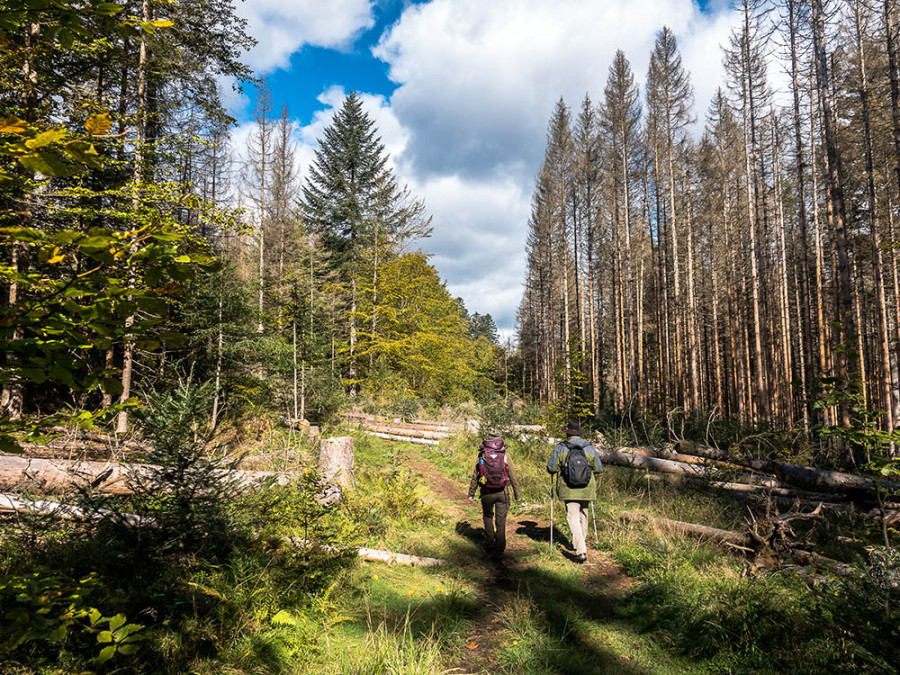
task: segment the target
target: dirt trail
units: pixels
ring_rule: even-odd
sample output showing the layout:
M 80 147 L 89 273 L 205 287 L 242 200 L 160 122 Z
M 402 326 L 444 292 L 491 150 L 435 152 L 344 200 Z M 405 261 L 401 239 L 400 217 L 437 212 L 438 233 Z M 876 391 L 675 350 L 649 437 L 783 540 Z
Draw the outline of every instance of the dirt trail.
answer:
M 485 556 L 480 560 L 488 569 L 489 577 L 480 590 L 484 612 L 477 618 L 466 636 L 461 657 L 454 672 L 473 674 L 497 670 L 491 655 L 497 645 L 497 637 L 503 629 L 502 611 L 518 591 L 518 585 L 529 569 L 540 567 L 542 558 L 533 545 L 534 540 L 543 540 L 549 544 L 549 523 L 530 514 L 525 513 L 515 516 L 510 514 L 507 520 L 507 549 L 502 561 L 491 561 Z M 422 476 L 432 494 L 443 502 L 442 509 L 457 522 L 457 535 L 480 543 L 483 536 L 479 499 L 472 502 L 467 499 L 468 479 L 465 486 L 448 478 L 417 452 L 409 452 L 405 462 L 409 469 Z M 582 570 L 584 589 L 608 604 L 621 600 L 634 582 L 605 552 L 594 549 L 588 541 L 588 561 L 580 566 L 574 560 L 574 554 L 565 548 L 569 543 L 566 536 L 568 529 L 563 521 L 556 520 L 557 550 Z

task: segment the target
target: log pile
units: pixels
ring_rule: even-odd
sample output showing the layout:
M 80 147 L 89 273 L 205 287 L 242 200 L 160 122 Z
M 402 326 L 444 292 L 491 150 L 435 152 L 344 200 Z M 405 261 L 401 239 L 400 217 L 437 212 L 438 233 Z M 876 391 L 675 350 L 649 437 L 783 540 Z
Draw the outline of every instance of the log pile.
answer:
M 428 446 L 438 445 L 440 441 L 454 434 L 466 430 L 466 424 L 422 421 L 404 422 L 383 417 L 358 413 L 345 413 L 346 420 L 368 434 L 388 440 L 399 441 Z
M 145 452 L 148 448 L 139 440 L 96 432 L 62 427 L 48 427 L 41 431 L 48 438 L 44 444 L 30 443 L 20 443 L 22 450 L 29 455 L 72 459 L 77 458 L 113 457 L 131 452 Z
M 464 423 L 417 420 L 407 422 L 382 416 L 348 412 L 343 415 L 348 423 L 371 435 L 388 440 L 406 442 L 420 445 L 433 446 L 454 434 L 465 432 L 478 434 L 481 426 L 477 420 L 469 420 Z M 523 436 L 543 433 L 546 428 L 540 425 L 514 425 L 508 431 Z

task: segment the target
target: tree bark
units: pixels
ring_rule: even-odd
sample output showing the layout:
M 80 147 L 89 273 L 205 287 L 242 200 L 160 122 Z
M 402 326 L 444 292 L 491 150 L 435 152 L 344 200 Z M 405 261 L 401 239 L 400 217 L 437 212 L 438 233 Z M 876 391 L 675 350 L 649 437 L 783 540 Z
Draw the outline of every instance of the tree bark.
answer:
M 324 439 L 321 444 L 319 460 L 319 473 L 324 483 L 329 484 L 336 483 L 345 488 L 355 486 L 355 469 L 354 442 L 352 437 L 347 436 Z

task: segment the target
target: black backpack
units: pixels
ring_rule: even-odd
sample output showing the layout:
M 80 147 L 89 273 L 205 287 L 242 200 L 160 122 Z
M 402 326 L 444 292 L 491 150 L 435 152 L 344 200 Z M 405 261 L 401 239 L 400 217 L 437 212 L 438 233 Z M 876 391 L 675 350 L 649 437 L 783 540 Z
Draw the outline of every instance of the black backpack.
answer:
M 566 442 L 565 444 L 569 451 L 565 463 L 563 474 L 566 485 L 571 488 L 582 488 L 587 487 L 591 479 L 592 471 L 591 467 L 588 462 L 583 448 Z

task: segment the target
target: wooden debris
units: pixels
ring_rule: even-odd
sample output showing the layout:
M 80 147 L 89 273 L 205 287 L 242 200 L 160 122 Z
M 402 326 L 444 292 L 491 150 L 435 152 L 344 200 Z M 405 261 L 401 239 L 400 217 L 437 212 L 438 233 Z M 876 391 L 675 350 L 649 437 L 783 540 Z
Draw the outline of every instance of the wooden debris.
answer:
M 91 512 L 86 511 L 78 507 L 58 502 L 45 500 L 24 500 L 20 496 L 11 494 L 0 494 L 0 512 L 13 513 L 23 513 L 43 515 L 47 515 L 66 520 L 100 520 L 106 518 L 112 518 L 131 526 L 139 526 L 152 525 L 153 521 L 134 514 L 119 513 L 101 509 Z
M 132 494 L 132 482 L 150 478 L 160 467 L 147 464 L 121 464 L 106 462 L 57 459 L 28 458 L 17 455 L 0 455 L 0 491 L 25 491 L 37 493 L 61 493 L 88 487 L 103 493 L 118 495 Z M 234 479 L 238 486 L 250 488 L 270 480 L 278 484 L 288 484 L 297 478 L 297 472 L 222 470 L 221 476 Z
M 653 516 L 635 512 L 624 511 L 617 514 L 618 518 L 626 522 L 648 522 L 663 529 L 707 540 L 711 540 L 719 543 L 733 545 L 737 547 L 745 547 L 751 542 L 746 534 L 691 523 Z
M 367 561 L 406 566 L 434 567 L 443 565 L 447 562 L 442 559 L 412 555 L 382 550 L 366 548 L 361 548 L 357 550 L 357 556 Z M 306 548 L 316 547 L 334 553 L 340 553 L 345 550 L 338 547 L 323 544 L 304 539 L 291 537 L 289 541 L 296 546 Z

